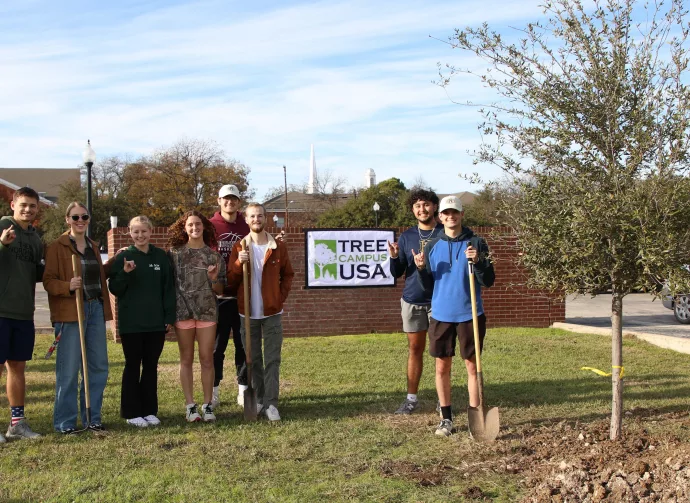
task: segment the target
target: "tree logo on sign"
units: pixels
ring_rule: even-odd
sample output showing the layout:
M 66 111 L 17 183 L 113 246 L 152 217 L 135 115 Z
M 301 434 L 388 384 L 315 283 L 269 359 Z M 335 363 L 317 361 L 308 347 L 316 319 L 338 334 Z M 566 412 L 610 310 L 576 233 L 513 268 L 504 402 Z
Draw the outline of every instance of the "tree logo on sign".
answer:
M 315 240 L 314 257 L 314 278 L 329 281 L 333 281 L 337 279 L 336 246 L 336 240 Z

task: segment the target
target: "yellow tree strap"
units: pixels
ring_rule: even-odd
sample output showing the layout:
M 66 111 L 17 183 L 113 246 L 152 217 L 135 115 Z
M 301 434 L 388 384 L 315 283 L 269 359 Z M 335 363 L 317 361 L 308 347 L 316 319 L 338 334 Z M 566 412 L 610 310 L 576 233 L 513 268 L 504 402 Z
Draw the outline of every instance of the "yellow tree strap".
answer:
M 607 373 L 601 370 L 591 367 L 581 367 L 581 370 L 589 370 L 599 375 L 604 377 L 608 377 L 612 375 L 612 373 Z M 612 368 L 616 369 L 616 368 L 620 369 L 619 378 L 623 378 L 624 372 L 624 367 L 622 366 L 613 366 Z

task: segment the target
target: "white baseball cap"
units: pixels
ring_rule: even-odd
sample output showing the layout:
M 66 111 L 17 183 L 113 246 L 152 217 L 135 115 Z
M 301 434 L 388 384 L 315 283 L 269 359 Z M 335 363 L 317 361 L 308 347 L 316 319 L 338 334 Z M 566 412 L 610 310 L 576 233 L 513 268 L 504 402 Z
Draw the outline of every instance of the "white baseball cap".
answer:
M 463 209 L 461 200 L 456 195 L 450 195 L 445 197 L 440 201 L 439 212 L 443 212 L 447 209 L 454 209 L 462 213 Z
M 238 189 L 235 185 L 228 184 L 221 187 L 218 196 L 220 198 L 230 195 L 237 197 L 239 200 L 240 196 L 240 193 Z

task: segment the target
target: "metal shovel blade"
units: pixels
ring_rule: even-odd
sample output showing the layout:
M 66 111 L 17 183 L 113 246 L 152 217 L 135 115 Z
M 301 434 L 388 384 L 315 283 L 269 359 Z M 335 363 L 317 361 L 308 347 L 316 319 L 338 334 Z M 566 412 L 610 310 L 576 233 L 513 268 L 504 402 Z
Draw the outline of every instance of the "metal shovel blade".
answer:
M 258 417 L 257 410 L 257 406 L 256 395 L 253 388 L 250 383 L 248 388 L 244 391 L 243 395 L 244 401 L 244 416 L 245 420 L 250 421 L 257 421 Z
M 474 440 L 484 443 L 489 443 L 494 441 L 497 437 L 500 429 L 499 416 L 499 409 L 496 407 L 489 408 L 485 406 L 481 407 L 468 407 L 468 421 L 470 432 Z

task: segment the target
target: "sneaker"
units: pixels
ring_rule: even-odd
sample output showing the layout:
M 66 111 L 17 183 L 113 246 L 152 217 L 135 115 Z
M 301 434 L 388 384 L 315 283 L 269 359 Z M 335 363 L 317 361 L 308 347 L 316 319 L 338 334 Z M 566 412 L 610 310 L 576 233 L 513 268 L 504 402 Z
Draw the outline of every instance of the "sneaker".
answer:
M 134 417 L 136 418 L 128 419 L 126 420 L 127 424 L 137 427 L 142 428 L 147 427 L 150 425 L 149 424 L 144 418 L 140 417 Z
M 148 415 L 143 418 L 148 424 L 150 426 L 156 426 L 161 424 L 161 421 L 154 415 Z
M 201 421 L 201 417 L 199 413 L 198 412 L 198 408 L 197 404 L 191 404 L 186 407 L 186 420 L 189 422 L 196 422 Z
M 213 412 L 213 408 L 211 404 L 203 404 L 202 407 L 203 421 L 206 422 L 214 422 L 216 421 L 216 417 Z
M 22 438 L 33 439 L 41 437 L 41 435 L 33 431 L 30 427 L 28 423 L 25 418 L 23 418 L 13 426 L 9 426 L 5 436 L 7 440 L 11 440 L 18 439 Z
M 96 422 L 92 422 L 89 426 L 89 430 L 90 429 L 94 431 L 106 431 L 106 430 L 105 426 L 101 423 Z
M 281 419 L 280 415 L 277 408 L 273 405 L 270 405 L 264 412 L 269 421 L 280 421 Z
M 219 390 L 217 386 L 213 388 L 212 396 L 211 405 L 213 408 L 217 408 L 220 404 L 219 394 Z
M 443 436 L 447 437 L 451 435 L 453 431 L 453 424 L 451 420 L 447 419 L 442 419 L 440 423 L 435 432 L 436 435 Z
M 401 405 L 395 412 L 395 414 L 410 415 L 418 407 L 419 403 L 418 401 L 413 401 L 406 399 Z
M 64 435 L 71 435 L 76 433 L 76 430 L 77 429 L 68 427 L 58 432 Z
M 244 407 L 244 393 L 248 388 L 248 386 L 239 384 L 238 389 L 237 402 L 240 407 Z

